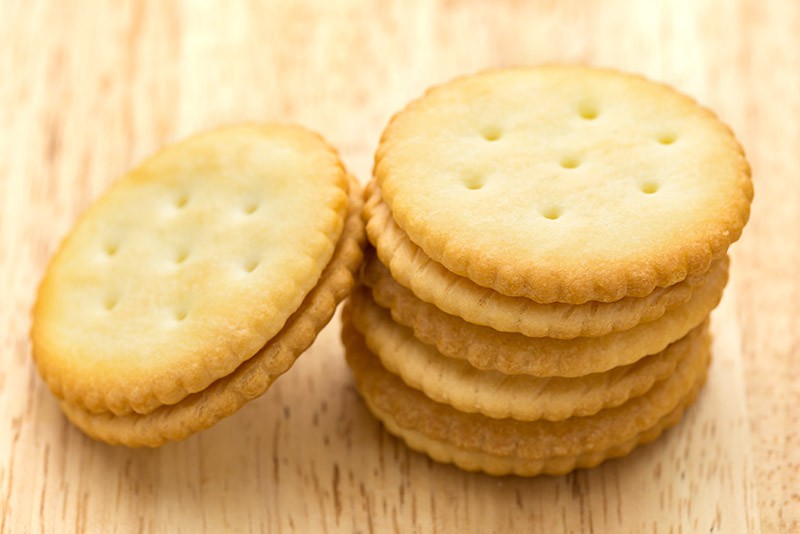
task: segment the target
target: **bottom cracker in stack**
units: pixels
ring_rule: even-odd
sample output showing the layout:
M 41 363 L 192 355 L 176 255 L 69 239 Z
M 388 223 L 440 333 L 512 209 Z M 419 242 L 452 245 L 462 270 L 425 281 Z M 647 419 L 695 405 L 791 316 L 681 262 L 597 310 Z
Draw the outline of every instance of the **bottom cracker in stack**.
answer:
M 748 217 L 752 191 L 749 167 L 734 136 L 712 113 L 670 88 L 618 72 L 583 67 L 553 66 L 492 71 L 458 79 L 433 89 L 393 118 L 381 138 L 363 212 L 370 248 L 344 315 L 343 341 L 357 387 L 371 412 L 411 447 L 439 461 L 493 474 L 561 474 L 623 455 L 677 423 L 704 384 L 710 360 L 709 315 L 719 302 L 728 277 L 727 248 L 738 238 Z

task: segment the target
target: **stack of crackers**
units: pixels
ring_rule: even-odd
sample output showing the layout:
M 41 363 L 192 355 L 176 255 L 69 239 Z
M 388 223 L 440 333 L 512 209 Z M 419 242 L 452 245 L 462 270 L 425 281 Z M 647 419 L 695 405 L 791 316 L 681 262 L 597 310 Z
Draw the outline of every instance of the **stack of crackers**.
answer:
M 710 361 L 709 314 L 719 302 L 728 277 L 728 251 L 747 221 L 753 193 L 749 166 L 733 134 L 711 112 L 668 87 L 623 73 L 580 67 L 555 66 L 492 71 L 459 79 L 434 89 L 392 118 L 376 154 L 373 182 L 367 187 L 364 213 L 370 249 L 344 315 L 343 337 L 357 387 L 373 414 L 406 443 L 436 460 L 494 474 L 560 474 L 625 454 L 676 424 L 703 386 Z

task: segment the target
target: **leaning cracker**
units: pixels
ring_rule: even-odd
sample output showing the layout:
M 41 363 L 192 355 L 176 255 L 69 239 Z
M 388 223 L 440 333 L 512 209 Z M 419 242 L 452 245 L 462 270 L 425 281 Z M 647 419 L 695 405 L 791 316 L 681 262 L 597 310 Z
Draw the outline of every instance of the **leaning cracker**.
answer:
M 588 416 L 607 408 L 615 407 L 650 390 L 654 384 L 666 378 L 673 372 L 680 361 L 695 350 L 699 338 L 704 336 L 707 322 L 689 332 L 685 337 L 671 344 L 662 352 L 643 358 L 633 364 L 615 368 L 604 373 L 597 373 L 575 378 L 541 378 L 524 375 L 508 375 L 494 371 L 478 370 L 465 361 L 444 356 L 433 347 L 418 341 L 411 330 L 392 321 L 390 313 L 381 307 L 375 306 L 350 314 L 353 326 L 362 336 L 369 350 L 378 357 L 386 370 L 397 375 L 410 387 L 421 391 L 431 400 L 449 405 L 462 412 L 477 413 L 494 418 L 511 418 L 523 421 L 542 419 L 556 421 L 575 416 Z
M 395 223 L 387 206 L 381 201 L 380 190 L 372 181 L 368 186 L 368 197 L 364 210 L 368 234 L 380 260 L 368 253 L 365 261 L 364 276 L 371 280 L 389 280 L 388 269 L 396 282 L 411 290 L 418 298 L 432 304 L 448 314 L 459 316 L 468 322 L 491 327 L 499 331 L 520 333 L 532 337 L 548 337 L 568 339 L 580 336 L 598 336 L 629 329 L 641 323 L 657 319 L 669 310 L 686 302 L 691 296 L 694 289 L 705 282 L 708 272 L 690 277 L 669 287 L 657 288 L 645 297 L 628 297 L 609 303 L 593 301 L 577 305 L 561 303 L 542 304 L 524 297 L 511 297 L 478 285 L 467 278 L 455 275 L 424 254 Z
M 242 364 L 231 374 L 218 380 L 206 389 L 192 395 L 174 405 L 161 407 L 146 415 L 132 414 L 117 416 L 109 413 L 93 414 L 75 405 L 62 400 L 61 407 L 71 422 L 93 437 L 113 444 L 156 447 L 168 441 L 184 439 L 193 433 L 209 427 L 237 410 L 247 402 L 263 394 L 275 379 L 287 370 L 299 355 L 309 347 L 318 333 L 330 320 L 338 303 L 347 296 L 354 284 L 354 277 L 361 263 L 364 240 L 364 228 L 360 218 L 361 198 L 359 184 L 351 178 L 350 189 L 350 210 L 342 236 L 329 263 L 324 270 L 319 282 L 277 335 L 254 356 Z
M 56 396 L 93 412 L 148 413 L 162 405 L 173 404 L 209 386 L 258 352 L 283 326 L 317 282 L 341 234 L 347 209 L 347 176 L 335 151 L 319 136 L 296 126 L 248 125 L 211 130 L 165 148 L 116 183 L 82 217 L 50 263 L 39 290 L 32 331 L 34 357 L 41 373 Z
M 721 262 L 702 287 L 698 288 L 687 303 L 666 313 L 658 320 L 641 324 L 629 330 L 591 338 L 583 337 L 571 339 L 532 338 L 516 333 L 499 332 L 488 327 L 470 324 L 414 297 L 412 293 L 398 284 L 384 284 L 373 288 L 372 299 L 362 291 L 355 291 L 352 297 L 354 315 L 363 314 L 368 309 L 377 305 L 391 310 L 392 318 L 400 324 L 413 329 L 415 336 L 423 342 L 435 346 L 439 352 L 450 357 L 465 360 L 478 369 L 493 370 L 508 374 L 524 374 L 543 377 L 574 377 L 606 371 L 617 366 L 631 364 L 646 356 L 659 352 L 703 322 L 719 302 L 727 279 L 727 262 Z
M 732 132 L 710 111 L 671 88 L 616 71 L 576 66 L 550 66 L 487 71 L 434 88 L 395 116 L 385 130 L 375 157 L 374 175 L 397 224 L 424 253 L 450 271 L 506 295 L 523 296 L 541 302 L 615 301 L 625 297 L 640 297 L 705 271 L 737 240 L 748 217 L 753 192 L 749 166 Z
M 418 391 L 408 387 L 396 376 L 386 371 L 369 351 L 360 335 L 345 321 L 343 335 L 347 358 L 355 377 L 356 387 L 375 416 L 387 423 L 387 429 L 403 438 L 413 433 L 442 446 L 433 459 L 459 462 L 469 469 L 482 469 L 495 474 L 513 473 L 531 475 L 541 472 L 560 473 L 576 467 L 586 467 L 597 464 L 605 458 L 625 454 L 638 443 L 652 440 L 666 427 L 673 424 L 682 411 L 693 399 L 704 381 L 710 357 L 708 336 L 704 336 L 693 354 L 683 360 L 671 377 L 658 384 L 649 392 L 618 407 L 608 409 L 587 417 L 576 417 L 561 421 L 544 421 L 524 422 L 511 419 L 493 419 L 477 414 L 462 413 L 447 405 L 434 402 Z M 467 452 L 467 458 L 446 457 L 454 450 Z M 477 460 L 482 456 L 493 461 L 469 465 L 468 459 Z M 408 444 L 427 451 L 423 443 L 416 441 Z
M 317 135 L 295 126 L 247 125 L 206 132 L 166 148 L 121 179 L 84 214 L 51 262 L 39 290 L 32 331 L 34 358 L 54 394 L 94 412 L 147 413 L 164 404 L 173 404 L 225 376 L 263 347 L 281 328 L 319 279 L 341 234 L 347 209 L 347 176 L 334 150 Z

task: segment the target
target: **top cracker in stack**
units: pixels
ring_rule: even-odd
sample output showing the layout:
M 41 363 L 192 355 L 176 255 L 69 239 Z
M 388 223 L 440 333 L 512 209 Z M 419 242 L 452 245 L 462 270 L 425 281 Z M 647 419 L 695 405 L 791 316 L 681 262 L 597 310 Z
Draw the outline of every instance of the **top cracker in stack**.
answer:
M 719 301 L 727 278 L 727 247 L 738 238 L 748 218 L 753 191 L 748 163 L 732 133 L 709 111 L 670 88 L 619 72 L 581 67 L 552 66 L 491 71 L 457 80 L 433 89 L 394 117 L 381 138 L 365 210 L 368 236 L 376 251 L 369 256 L 346 316 L 344 337 L 357 384 L 372 411 L 412 446 L 440 460 L 494 473 L 560 473 L 624 454 L 676 422 L 704 380 L 708 359 L 707 316 Z
M 49 264 L 39 290 L 32 329 L 33 353 L 38 368 L 70 420 L 91 436 L 115 444 L 155 446 L 190 435 L 217 422 L 263 392 L 310 345 L 352 287 L 362 256 L 361 188 L 346 173 L 335 151 L 320 136 L 291 125 L 243 125 L 210 131 L 165 148 L 120 180 L 84 214 Z

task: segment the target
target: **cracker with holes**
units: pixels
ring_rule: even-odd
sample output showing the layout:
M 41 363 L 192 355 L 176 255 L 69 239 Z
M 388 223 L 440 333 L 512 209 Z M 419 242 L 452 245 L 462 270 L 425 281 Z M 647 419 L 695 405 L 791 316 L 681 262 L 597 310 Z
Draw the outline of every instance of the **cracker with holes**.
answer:
M 573 65 L 497 70 L 464 77 L 432 89 L 394 116 L 381 137 L 363 211 L 369 247 L 358 285 L 351 294 L 343 335 L 357 387 L 369 408 L 391 433 L 438 461 L 495 474 L 563 473 L 625 454 L 675 424 L 700 391 L 710 359 L 708 328 L 710 314 L 720 301 L 728 278 L 728 249 L 747 223 L 753 192 L 749 165 L 731 131 L 711 112 L 671 88 L 620 72 Z
M 539 302 L 581 303 L 643 296 L 707 270 L 739 236 L 748 218 L 752 191 L 749 167 L 733 134 L 711 112 L 671 89 L 638 77 L 600 69 L 554 66 L 491 71 L 457 80 L 431 90 L 393 118 L 384 133 L 375 158 L 375 178 L 396 223 L 426 255 L 450 271 L 507 296 L 523 296 Z
M 83 215 L 50 263 L 39 288 L 32 329 L 33 353 L 38 368 L 70 419 L 89 434 L 111 443 L 155 446 L 205 428 L 264 392 L 275 378 L 286 371 L 330 319 L 339 301 L 349 292 L 362 257 L 363 227 L 359 217 L 361 202 L 358 184 L 347 175 L 335 151 L 321 137 L 296 126 L 244 125 L 208 131 L 166 148 L 123 177 Z

